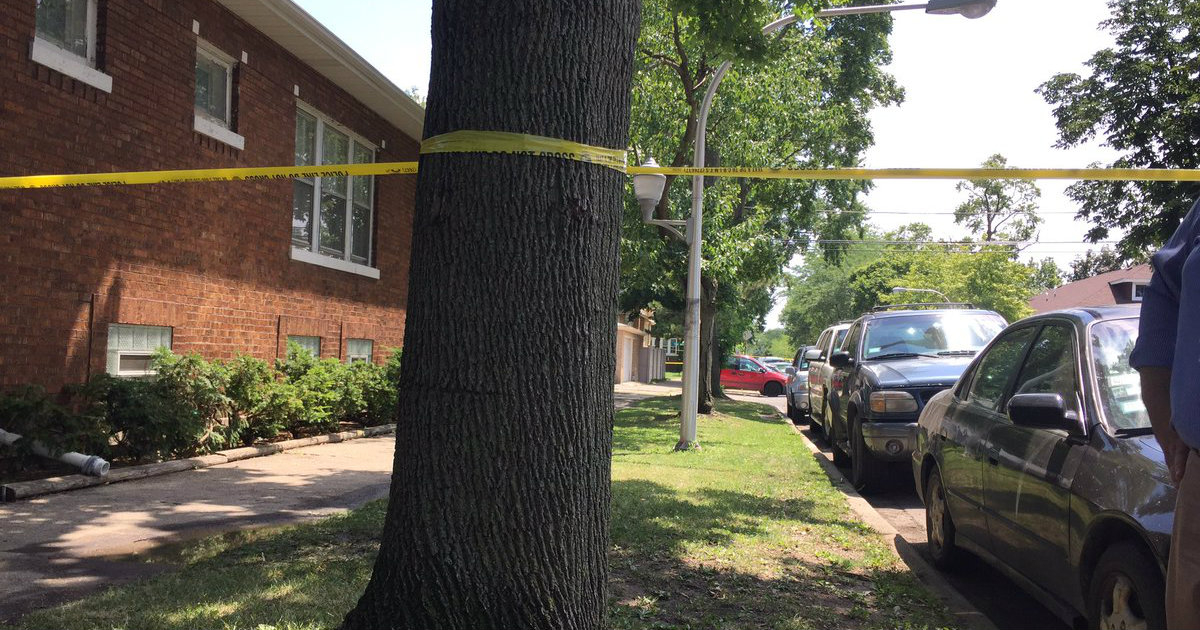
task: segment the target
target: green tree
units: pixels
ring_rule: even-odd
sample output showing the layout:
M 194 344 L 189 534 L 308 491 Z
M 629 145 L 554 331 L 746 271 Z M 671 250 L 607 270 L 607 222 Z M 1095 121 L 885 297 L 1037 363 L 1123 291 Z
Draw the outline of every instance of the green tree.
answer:
M 1071 264 L 1071 271 L 1068 279 L 1072 282 L 1086 279 L 1100 274 L 1123 269 L 1145 262 L 1149 257 L 1146 251 L 1135 249 L 1127 253 L 1106 246 L 1098 250 L 1089 250 L 1084 256 L 1075 258 Z
M 886 38 L 892 23 L 886 14 L 802 22 L 774 37 L 763 37 L 760 28 L 776 17 L 781 4 L 773 1 L 646 0 L 634 78 L 631 138 L 634 158 L 640 162 L 651 156 L 673 166 L 691 164 L 701 99 L 720 61 L 735 60 L 715 99 L 709 121 L 707 162 L 767 167 L 835 167 L 856 165 L 872 139 L 867 113 L 874 107 L 898 102 L 903 94 L 891 77 L 879 70 L 890 58 Z M 709 412 L 721 354 L 740 343 L 740 333 L 763 317 L 770 306 L 770 288 L 777 283 L 786 264 L 813 233 L 829 237 L 854 231 L 862 216 L 838 211 L 859 208 L 857 197 L 868 185 L 863 182 L 714 179 L 706 182 L 705 195 L 701 313 L 701 366 L 700 411 Z M 687 255 L 684 247 L 660 230 L 644 226 L 632 197 L 625 212 L 621 309 L 633 309 L 654 301 L 681 311 Z M 669 178 L 667 191 L 655 214 L 660 219 L 685 214 L 690 206 L 690 182 Z M 815 1 L 790 4 L 792 11 L 811 14 Z
M 1196 143 L 1196 130 L 1200 128 L 1200 95 L 1195 78 L 1200 47 L 1200 4 L 1178 0 L 1108 0 L 1112 16 L 1100 25 L 1115 36 L 1115 46 L 1096 52 L 1087 63 L 1091 74 L 1059 73 L 1038 88 L 1038 92 L 1053 108 L 1060 137 L 1055 146 L 1066 149 L 1097 139 L 1122 154 L 1110 166 L 1116 168 L 1200 168 L 1200 143 Z M 1068 195 L 1080 205 L 1079 215 L 1093 224 L 1086 237 L 1094 243 L 1107 237 L 1111 228 L 1126 230 L 1115 253 L 1125 262 L 1136 259 L 1143 250 L 1159 246 L 1171 235 L 1200 193 L 1199 183 L 1112 181 L 1082 181 L 1067 188 Z
M 968 198 L 954 210 L 955 223 L 965 225 L 979 241 L 988 242 L 1000 240 L 1026 242 L 1035 238 L 1037 229 L 1042 220 L 1037 213 L 1041 190 L 1031 181 L 996 179 L 979 179 L 959 182 L 955 190 L 967 193 Z M 988 169 L 999 169 L 1008 167 L 1007 159 L 999 154 L 994 154 L 985 160 L 981 166 Z
M 1036 293 L 1040 293 L 1061 286 L 1063 282 L 1064 274 L 1053 258 L 1045 258 L 1037 262 L 1032 261 L 1026 264 L 1031 268 L 1031 286 Z
M 341 626 L 346 629 L 456 629 L 599 630 L 606 627 L 615 327 L 621 206 L 628 180 L 616 170 L 576 161 L 514 154 L 450 153 L 423 155 L 417 185 L 403 362 L 400 366 L 395 463 L 380 547 L 366 591 Z M 627 148 L 631 75 L 639 18 L 639 1 L 617 0 L 602 3 L 525 0 L 486 2 L 435 0 L 432 13 L 432 67 L 424 130 L 427 137 L 459 130 L 499 130 L 534 134 L 607 147 Z M 473 369 L 461 370 L 461 359 L 446 347 L 471 347 Z

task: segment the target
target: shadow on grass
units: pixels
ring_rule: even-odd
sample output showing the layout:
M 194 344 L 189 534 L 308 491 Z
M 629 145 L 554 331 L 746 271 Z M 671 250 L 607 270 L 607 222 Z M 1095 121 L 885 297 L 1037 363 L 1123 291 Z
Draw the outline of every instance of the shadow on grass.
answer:
M 692 630 L 705 627 L 732 630 L 844 628 L 940 628 L 952 623 L 943 608 L 907 571 L 864 567 L 855 568 L 833 560 L 787 558 L 772 570 L 758 573 L 707 566 L 673 557 L 648 557 L 620 549 L 610 554 L 610 627 L 614 630 Z
M 765 533 L 763 523 L 775 520 L 795 521 L 810 525 L 830 526 L 858 534 L 869 534 L 871 529 L 859 522 L 826 516 L 821 506 L 806 498 L 775 499 L 729 490 L 704 488 L 684 493 L 668 486 L 644 479 L 613 481 L 611 537 L 614 544 L 640 554 L 679 554 L 690 543 L 724 545 L 732 542 L 735 536 L 753 536 Z

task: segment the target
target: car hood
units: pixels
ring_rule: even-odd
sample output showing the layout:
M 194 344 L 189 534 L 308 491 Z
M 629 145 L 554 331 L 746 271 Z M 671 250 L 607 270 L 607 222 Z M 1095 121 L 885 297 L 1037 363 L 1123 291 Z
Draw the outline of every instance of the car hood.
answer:
M 907 359 L 896 359 L 865 363 L 863 367 L 874 374 L 880 385 L 894 387 L 940 385 L 950 385 L 959 377 L 973 358 L 969 356 L 938 357 L 937 358 L 919 357 Z

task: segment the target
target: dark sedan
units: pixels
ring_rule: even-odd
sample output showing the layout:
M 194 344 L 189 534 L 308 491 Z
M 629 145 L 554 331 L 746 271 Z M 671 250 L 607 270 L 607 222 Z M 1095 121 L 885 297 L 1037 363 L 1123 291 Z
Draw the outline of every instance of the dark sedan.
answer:
M 1127 364 L 1139 328 L 1137 307 L 1109 307 L 1047 313 L 1008 326 L 972 363 L 954 387 L 933 397 L 920 417 L 913 461 L 916 483 L 925 504 L 929 551 L 938 567 L 950 568 L 962 548 L 970 550 L 1014 579 L 1070 623 L 1082 616 L 1091 628 L 1164 628 L 1163 585 L 1176 495 L 1141 401 L 1139 376 Z

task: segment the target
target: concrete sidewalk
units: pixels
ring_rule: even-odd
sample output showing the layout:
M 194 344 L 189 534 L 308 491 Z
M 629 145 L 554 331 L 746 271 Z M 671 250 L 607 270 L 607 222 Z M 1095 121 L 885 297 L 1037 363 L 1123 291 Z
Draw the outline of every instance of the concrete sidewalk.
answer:
M 629 406 L 637 401 L 652 397 L 682 395 L 682 384 L 678 381 L 668 381 L 652 384 L 648 384 L 631 381 L 618 384 L 614 386 L 614 407 L 619 410 Z
M 387 496 L 395 441 L 390 435 L 296 449 L 282 453 L 158 477 L 84 489 L 0 505 L 0 622 L 54 603 L 72 599 L 104 587 L 161 572 L 171 567 L 134 561 L 127 556 L 160 544 L 242 529 L 295 523 L 328 516 Z

